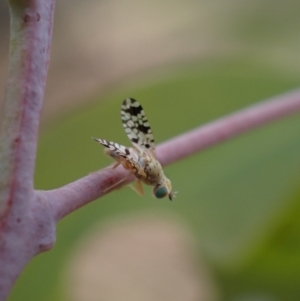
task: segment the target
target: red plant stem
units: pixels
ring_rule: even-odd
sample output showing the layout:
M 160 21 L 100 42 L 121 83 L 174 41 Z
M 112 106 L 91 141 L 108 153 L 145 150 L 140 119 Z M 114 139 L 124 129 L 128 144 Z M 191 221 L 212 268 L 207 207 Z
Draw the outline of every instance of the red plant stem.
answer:
M 157 148 L 157 156 L 160 162 L 164 165 L 170 164 L 209 147 L 257 127 L 295 113 L 300 111 L 300 91 L 298 90 L 262 102 L 241 110 L 215 121 L 209 123 L 161 144 Z M 55 190 L 39 193 L 45 193 L 52 206 L 55 217 L 57 221 L 83 205 L 102 196 L 104 191 L 125 177 L 127 173 L 121 167 L 115 170 L 113 169 L 105 169 L 87 176 L 67 185 Z M 132 178 L 122 184 L 130 182 Z
M 0 301 L 5 300 L 16 279 L 24 267 L 33 256 L 44 250 L 50 249 L 55 240 L 54 221 L 46 204 L 41 197 L 36 196 L 33 186 L 33 177 L 35 165 L 35 159 L 40 113 L 42 106 L 49 60 L 55 0 L 8 0 L 11 18 L 9 71 L 6 90 L 3 120 L 1 129 L 0 156 Z
M 163 143 L 158 146 L 157 156 L 162 165 L 166 165 L 179 160 L 199 151 L 207 148 L 253 129 L 260 126 L 285 117 L 300 112 L 300 90 L 296 90 L 285 94 L 271 98 L 228 115 L 212 122 L 206 124 Z
M 0 217 L 3 216 L 14 202 L 26 208 L 33 194 L 33 177 L 35 165 L 35 158 L 38 130 L 39 119 L 43 101 L 49 58 L 51 39 L 53 13 L 49 14 L 48 11 L 54 11 L 54 1 L 38 0 L 29 0 L 23 1 L 11 0 L 9 4 L 11 19 L 10 48 L 10 61 L 6 92 L 3 122 L 1 130 L 1 159 L 0 188 L 1 193 L 0 202 Z

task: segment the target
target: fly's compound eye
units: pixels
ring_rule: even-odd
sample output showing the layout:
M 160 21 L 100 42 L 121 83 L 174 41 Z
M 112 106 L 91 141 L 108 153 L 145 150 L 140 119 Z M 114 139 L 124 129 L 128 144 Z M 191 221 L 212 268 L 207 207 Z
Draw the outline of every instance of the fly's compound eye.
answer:
M 162 186 L 157 186 L 159 187 L 155 187 L 153 192 L 154 192 L 155 197 L 161 199 L 159 198 L 163 198 L 169 194 L 169 192 L 167 188 L 168 187 Z

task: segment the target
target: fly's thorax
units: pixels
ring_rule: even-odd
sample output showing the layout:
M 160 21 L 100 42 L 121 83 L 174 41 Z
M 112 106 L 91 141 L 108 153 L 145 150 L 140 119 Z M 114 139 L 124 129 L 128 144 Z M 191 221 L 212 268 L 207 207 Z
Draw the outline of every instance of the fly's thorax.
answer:
M 150 159 L 152 160 L 147 161 L 144 168 L 146 175 L 147 173 L 147 178 L 150 185 L 155 185 L 159 183 L 164 176 L 163 170 L 161 165 L 156 159 L 152 158 Z

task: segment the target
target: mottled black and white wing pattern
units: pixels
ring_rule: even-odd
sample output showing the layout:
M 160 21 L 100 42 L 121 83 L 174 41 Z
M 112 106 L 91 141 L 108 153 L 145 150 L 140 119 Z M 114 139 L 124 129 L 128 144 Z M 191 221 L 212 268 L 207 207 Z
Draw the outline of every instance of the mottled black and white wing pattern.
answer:
M 163 198 L 167 195 L 171 201 L 175 196 L 172 190 L 171 181 L 165 176 L 161 165 L 155 156 L 155 145 L 153 135 L 148 120 L 142 107 L 134 98 L 126 98 L 123 102 L 121 108 L 121 117 L 124 129 L 128 137 L 132 143 L 134 147 L 127 147 L 114 142 L 96 138 L 92 138 L 105 147 L 105 153 L 116 161 L 114 168 L 121 164 L 129 172 L 129 176 L 133 174 L 136 178 L 136 187 L 133 189 L 140 194 L 143 194 L 143 190 L 141 182 L 153 186 L 153 193 L 156 198 Z M 109 189 L 116 187 L 125 180 L 128 176 L 119 182 L 110 187 Z
M 116 166 L 120 164 L 122 164 L 125 169 L 127 169 L 131 170 L 135 173 L 141 174 L 142 173 L 137 171 L 140 170 L 140 166 L 138 162 L 139 157 L 133 149 L 119 144 L 115 142 L 109 141 L 103 139 L 95 138 L 93 137 L 94 140 L 102 145 L 106 148 L 105 151 L 106 154 L 116 160 L 117 162 Z
M 143 109 L 139 102 L 132 98 L 126 98 L 123 102 L 121 109 L 121 117 L 124 129 L 128 137 L 131 141 L 133 145 L 136 144 L 147 149 L 155 150 L 154 137 L 147 118 Z
M 126 147 L 117 143 L 111 141 L 103 140 L 105 139 L 94 138 L 93 136 L 93 139 L 107 148 L 112 152 L 113 152 L 118 155 L 122 157 L 127 158 L 129 155 L 130 157 L 130 152 L 129 148 Z

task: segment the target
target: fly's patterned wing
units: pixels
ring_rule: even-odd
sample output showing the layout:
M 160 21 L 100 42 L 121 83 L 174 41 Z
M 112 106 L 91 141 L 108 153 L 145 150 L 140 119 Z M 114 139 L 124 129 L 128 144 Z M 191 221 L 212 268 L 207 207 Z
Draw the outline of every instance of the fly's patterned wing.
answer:
M 124 129 L 128 137 L 134 145 L 135 144 L 154 151 L 155 147 L 154 138 L 148 120 L 142 107 L 139 102 L 132 98 L 128 98 L 123 101 L 121 108 L 121 117 Z
M 117 143 L 97 138 L 93 138 L 95 141 L 101 144 L 107 148 L 106 154 L 116 160 L 118 164 L 115 167 L 120 164 L 122 164 L 125 169 L 129 170 L 134 173 L 136 177 L 139 177 L 144 178 L 148 175 L 146 175 L 144 170 L 141 166 L 139 162 L 139 156 L 134 149 L 126 147 Z
M 101 144 L 108 149 L 106 152 L 106 154 L 113 158 L 125 167 L 123 163 L 126 161 L 130 164 L 126 166 L 132 166 L 136 169 L 140 169 L 141 167 L 139 163 L 139 155 L 132 149 L 114 142 L 101 139 L 97 138 L 93 138 L 95 141 Z
M 93 136 L 93 139 L 107 148 L 116 154 L 122 157 L 127 158 L 129 155 L 130 157 L 130 150 L 126 147 L 117 143 L 109 141 L 103 139 L 95 138 Z

